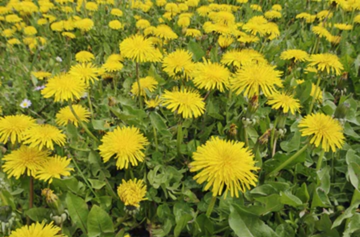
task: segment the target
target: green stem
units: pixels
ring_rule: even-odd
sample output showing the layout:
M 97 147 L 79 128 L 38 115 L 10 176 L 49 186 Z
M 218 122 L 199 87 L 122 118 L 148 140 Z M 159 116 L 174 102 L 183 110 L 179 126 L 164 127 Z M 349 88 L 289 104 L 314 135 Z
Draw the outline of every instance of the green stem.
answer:
M 143 109 L 143 103 L 141 95 L 140 79 L 139 78 L 139 64 L 140 63 L 136 62 L 136 76 L 138 88 L 138 94 L 140 106 L 141 109 Z
M 29 190 L 29 209 L 33 208 L 34 191 L 34 180 L 32 176 L 30 174 Z M 27 217 L 27 225 L 31 224 L 30 223 L 30 220 L 28 216 Z
M 93 111 L 91 99 L 91 92 L 90 94 L 91 90 L 90 87 L 88 91 L 88 96 L 87 96 L 89 108 L 90 110 L 91 118 L 93 118 Z
M 232 92 L 233 91 L 229 90 L 227 103 L 226 108 L 226 123 L 228 124 L 230 119 L 230 115 L 229 111 L 231 106 Z
M 155 143 L 156 149 L 157 152 L 158 150 L 158 144 L 157 133 L 155 128 L 153 125 L 153 131 Z
M 268 174 L 266 175 L 267 177 L 277 173 L 279 171 L 288 165 L 292 162 L 307 149 L 308 145 L 307 143 L 303 148 L 298 151 L 292 156 L 284 162 L 282 163 L 276 168 Z
M 93 134 L 91 132 L 84 123 L 80 120 L 78 116 L 75 112 L 73 108 L 71 103 L 69 103 L 69 106 L 71 111 L 75 117 L 78 121 L 79 123 L 88 135 L 92 138 L 98 143 L 100 143 L 100 142 L 97 137 Z
M 272 151 L 273 149 L 274 144 L 274 140 L 276 129 L 276 128 L 278 121 L 278 116 L 277 116 L 274 123 L 273 128 L 271 132 L 270 147 Z
M 182 124 L 183 123 L 179 122 L 177 130 L 177 150 L 179 155 L 181 155 L 181 145 L 183 141 L 183 137 Z
M 321 78 L 319 75 L 316 86 L 312 100 L 308 113 L 309 114 L 311 114 L 317 95 L 318 91 L 318 87 L 319 88 L 321 93 L 321 88 L 319 86 L 320 84 Z
M 243 126 L 244 130 L 244 138 L 246 147 L 249 147 L 249 143 L 248 136 L 247 132 L 246 125 Z
M 211 198 L 208 208 L 206 212 L 206 216 L 209 217 L 210 217 L 211 214 L 215 205 L 217 198 L 216 196 L 212 196 L 212 200 Z
M 72 160 L 81 177 L 85 180 L 84 181 L 90 190 L 97 199 L 97 195 L 92 188 L 86 177 L 85 177 L 83 173 L 79 167 L 74 157 L 72 157 Z
M 322 148 L 322 150 L 318 158 L 318 161 L 316 167 L 316 171 L 319 171 L 321 169 L 322 165 L 323 158 L 325 153 L 325 152 Z

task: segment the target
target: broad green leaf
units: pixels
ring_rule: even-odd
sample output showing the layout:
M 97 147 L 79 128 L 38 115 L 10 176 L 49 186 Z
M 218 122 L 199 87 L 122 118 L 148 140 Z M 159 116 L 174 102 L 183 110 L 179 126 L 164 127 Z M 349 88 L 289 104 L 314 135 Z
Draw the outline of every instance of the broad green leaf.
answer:
M 32 208 L 26 211 L 25 210 L 25 215 L 29 217 L 32 220 L 37 222 L 41 222 L 46 219 L 50 220 L 51 209 L 44 208 L 38 207 L 40 208 L 34 207 L 36 208 Z
M 359 213 L 355 213 L 350 219 L 350 220 L 347 226 L 346 227 L 344 234 L 343 232 L 343 237 L 349 237 L 353 236 L 351 234 L 355 232 L 360 230 L 360 224 L 359 226 L 360 220 L 360 215 Z
M 188 44 L 188 49 L 191 53 L 192 51 L 194 61 L 196 62 L 200 60 L 204 55 L 205 57 L 205 51 L 204 51 L 202 46 L 197 43 L 193 41 L 190 41 Z
M 81 198 L 69 192 L 66 197 L 65 202 L 66 202 L 70 217 L 74 225 L 75 225 L 79 228 L 84 232 L 87 233 L 87 227 L 86 225 L 89 212 L 87 203 Z
M 282 204 L 291 205 L 289 206 L 298 207 L 303 205 L 303 204 L 301 200 L 299 198 L 288 191 L 286 192 L 280 192 L 280 199 Z
M 106 236 L 110 237 L 114 236 L 114 228 L 112 220 L 108 213 L 104 210 L 98 206 L 94 205 L 91 210 L 88 216 L 87 222 L 88 232 L 88 236 L 91 237 L 106 237 Z
M 181 234 L 181 232 L 185 227 L 190 220 L 192 220 L 192 216 L 189 214 L 185 214 L 180 217 L 181 218 L 177 221 L 174 231 L 174 236 L 177 237 Z
M 255 237 L 250 231 L 242 219 L 240 215 L 235 209 L 235 208 L 231 206 L 230 208 L 229 223 L 230 228 L 231 228 L 238 237 Z
M 106 185 L 106 182 L 105 181 L 101 181 L 97 179 L 88 179 L 88 180 L 93 188 L 96 189 L 100 189 Z
M 303 203 L 307 203 L 309 201 L 310 197 L 307 187 L 306 183 L 303 183 L 300 188 L 296 191 L 296 195 Z
M 356 202 L 344 211 L 341 215 L 337 217 L 333 223 L 332 227 L 330 228 L 334 228 L 341 225 L 344 220 L 350 218 L 355 214 L 356 210 L 358 207 L 360 203 L 360 201 L 358 201 Z

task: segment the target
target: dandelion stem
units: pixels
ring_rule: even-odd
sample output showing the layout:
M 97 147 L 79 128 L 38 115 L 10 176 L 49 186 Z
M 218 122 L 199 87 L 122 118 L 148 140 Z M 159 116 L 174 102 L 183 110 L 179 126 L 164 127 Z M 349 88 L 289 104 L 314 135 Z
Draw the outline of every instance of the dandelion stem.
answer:
M 319 171 L 321 169 L 322 165 L 322 163 L 325 151 L 324 152 L 323 148 L 318 158 L 318 161 L 316 167 L 316 171 Z
M 315 102 L 317 96 L 318 90 L 319 89 L 321 93 L 321 89 L 319 87 L 321 79 L 321 78 L 319 75 L 317 82 L 315 90 L 313 96 L 312 100 L 308 113 L 309 114 L 311 113 Z
M 33 204 L 34 192 L 34 180 L 32 175 L 30 175 L 29 190 L 29 209 L 33 208 Z M 28 216 L 27 217 L 27 225 L 31 224 L 30 223 L 30 220 Z
M 244 132 L 244 138 L 246 147 L 249 147 L 249 143 L 248 136 L 247 132 L 246 125 L 243 126 L 244 130 L 243 128 Z
M 91 90 L 90 87 L 88 91 L 88 96 L 87 97 L 90 111 L 91 117 L 92 119 L 93 117 L 93 111 L 91 99 L 91 92 L 90 94 Z
M 270 146 L 271 150 L 273 150 L 274 144 L 274 140 L 275 136 L 276 128 L 278 121 L 278 117 L 276 117 L 273 127 L 272 131 L 271 131 Z
M 277 173 L 279 171 L 288 165 L 292 162 L 307 149 L 308 145 L 307 143 L 303 148 L 298 151 L 292 156 L 284 162 L 282 163 L 272 171 L 268 174 L 266 175 L 267 177 Z
M 84 123 L 80 120 L 78 116 L 75 112 L 73 108 L 71 103 L 69 103 L 69 106 L 71 111 L 75 117 L 78 121 L 79 123 L 88 135 L 92 138 L 98 143 L 100 143 L 100 142 L 96 136 L 91 133 L 91 132 Z
M 211 198 L 208 208 L 206 212 L 206 216 L 209 217 L 210 217 L 211 214 L 215 205 L 217 198 L 216 196 L 212 196 L 212 200 Z
M 97 199 L 97 195 L 92 188 L 87 179 L 84 175 L 80 168 L 79 167 L 74 157 L 71 156 L 71 158 L 76 168 L 80 174 L 80 175 L 84 180 L 84 181 L 90 190 Z
M 182 123 L 180 122 L 178 123 L 177 132 L 177 150 L 179 155 L 181 155 L 181 146 L 183 139 Z
M 153 131 L 155 143 L 156 149 L 157 152 L 158 150 L 158 144 L 157 133 L 155 128 L 153 125 Z
M 136 62 L 136 76 L 138 88 L 138 94 L 140 106 L 141 109 L 143 109 L 143 103 L 141 95 L 140 79 L 139 78 L 139 64 L 140 63 Z

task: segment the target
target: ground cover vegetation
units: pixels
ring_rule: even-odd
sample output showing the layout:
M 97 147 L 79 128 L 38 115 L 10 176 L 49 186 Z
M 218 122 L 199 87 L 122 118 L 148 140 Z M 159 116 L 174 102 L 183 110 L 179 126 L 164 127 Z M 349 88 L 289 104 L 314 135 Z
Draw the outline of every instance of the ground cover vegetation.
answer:
M 360 159 L 359 132 L 360 0 L 354 0 L 235 0 L 222 1 L 206 0 L 91 0 L 5 0 L 0 3 L 0 236 L 21 237 L 39 237 L 72 236 L 78 237 L 167 236 L 239 236 L 243 237 L 340 236 L 360 236 Z

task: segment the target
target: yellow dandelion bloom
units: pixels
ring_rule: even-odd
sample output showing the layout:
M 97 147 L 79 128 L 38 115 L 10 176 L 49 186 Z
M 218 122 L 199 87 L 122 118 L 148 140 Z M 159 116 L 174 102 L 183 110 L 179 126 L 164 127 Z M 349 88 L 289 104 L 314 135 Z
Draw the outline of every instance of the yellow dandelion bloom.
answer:
M 169 54 L 165 57 L 164 57 L 162 65 L 163 67 L 163 71 L 165 72 L 171 77 L 178 79 L 182 77 L 188 78 L 190 74 L 193 70 L 195 65 L 192 60 L 192 53 L 186 50 L 181 49 L 177 49 L 177 50 Z
M 117 127 L 114 131 L 106 133 L 101 140 L 103 144 L 99 146 L 100 154 L 105 162 L 109 161 L 111 157 L 115 155 L 117 169 L 126 169 L 129 167 L 129 163 L 133 166 L 137 166 L 139 162 L 143 162 L 145 157 L 143 151 L 149 143 L 146 137 L 141 134 L 138 128 L 132 127 Z
M 291 114 L 295 114 L 295 113 L 300 111 L 300 102 L 298 99 L 292 98 L 294 97 L 283 92 L 279 92 L 281 93 L 274 93 L 269 99 L 267 103 L 267 104 L 272 105 L 272 108 L 277 110 L 281 108 L 284 113 L 288 113 L 290 111 Z
M 40 71 L 36 71 L 38 72 L 32 72 L 32 75 L 38 79 L 38 80 L 42 80 L 44 79 L 52 76 L 52 74 L 48 72 Z
M 9 178 L 13 176 L 18 180 L 24 173 L 28 176 L 35 176 L 36 172 L 45 161 L 49 155 L 47 151 L 41 151 L 36 148 L 33 148 L 25 146 L 21 146 L 18 150 L 14 150 L 9 154 L 4 156 L 2 159 L 4 163 L 2 167 L 4 171 L 8 176 Z
M 239 191 L 244 192 L 254 186 L 256 186 L 257 176 L 252 172 L 259 170 L 255 165 L 254 157 L 249 149 L 244 147 L 244 143 L 235 141 L 228 141 L 222 140 L 216 137 L 211 137 L 209 141 L 204 145 L 198 147 L 196 152 L 193 153 L 193 159 L 194 161 L 189 164 L 191 172 L 199 172 L 194 177 L 197 183 L 201 184 L 207 182 L 204 189 L 205 191 L 211 189 L 213 196 L 222 195 L 223 191 L 225 194 L 224 198 L 226 198 L 229 191 L 232 198 L 233 196 L 239 197 Z
M 282 72 L 275 70 L 275 66 L 273 66 L 266 64 L 248 64 L 239 69 L 234 77 L 230 79 L 231 89 L 237 94 L 244 93 L 244 95 L 250 98 L 254 96 L 258 96 L 260 93 L 260 88 L 266 97 L 270 96 L 277 91 L 276 87 L 283 87 L 281 79 Z
M 149 21 L 145 19 L 141 19 L 136 22 L 136 27 L 139 29 L 144 29 L 150 27 L 151 25 Z
M 234 41 L 233 37 L 229 36 L 220 35 L 218 39 L 218 43 L 221 48 L 226 48 L 230 46 Z
M 199 92 L 195 90 L 187 89 L 180 90 L 182 91 L 175 90 L 171 92 L 166 90 L 162 97 L 162 102 L 166 107 L 166 108 L 171 110 L 172 112 L 177 111 L 177 113 L 182 115 L 183 118 L 196 118 L 200 116 L 204 113 L 205 109 L 205 103 Z
M 313 32 L 320 37 L 325 37 L 323 38 L 329 39 L 331 37 L 331 33 L 324 27 L 320 25 L 318 26 L 313 26 L 312 28 L 312 32 Z
M 278 19 L 282 17 L 282 14 L 280 12 L 273 10 L 271 10 L 264 13 L 265 18 L 270 19 Z
M 23 133 L 28 129 L 36 125 L 36 123 L 35 119 L 25 115 L 9 115 L 11 116 L 7 116 L 0 118 L 0 143 L 4 143 L 4 144 L 8 142 L 9 138 L 11 143 L 14 144 L 17 142 L 21 142 L 23 138 Z
M 54 97 L 54 101 L 56 102 L 61 101 L 69 101 L 67 100 L 73 101 L 80 98 L 85 92 L 86 90 L 86 85 L 84 81 L 79 78 L 71 76 L 71 75 L 67 73 L 68 74 L 61 74 L 49 79 L 47 84 L 46 84 L 44 89 L 40 93 L 46 98 Z
M 316 85 L 313 82 L 312 84 L 310 96 L 313 97 L 321 103 L 323 99 L 323 95 L 322 95 L 323 93 L 320 87 Z
M 93 27 L 94 26 L 94 22 L 90 19 L 88 18 L 84 18 L 86 19 L 81 19 L 75 22 L 75 27 L 81 30 L 87 32 L 85 31 L 90 31 Z
M 183 28 L 185 28 L 189 26 L 190 24 L 190 17 L 182 17 L 178 19 L 177 24 L 179 26 Z
M 146 192 L 146 185 L 145 185 L 143 180 L 137 180 L 137 179 L 126 181 L 123 179 L 121 184 L 118 186 L 117 191 L 121 201 L 127 206 L 139 207 L 140 206 L 140 202 L 144 200 L 148 200 L 145 198 Z
M 146 97 L 146 91 L 153 92 L 158 84 L 158 83 L 153 77 L 149 76 L 147 76 L 147 77 L 139 79 L 140 87 L 140 95 Z M 139 94 L 139 89 L 137 81 L 132 84 L 131 90 L 131 94 L 132 92 L 133 96 L 138 96 Z
M 62 34 L 61 35 L 65 37 L 68 37 L 70 39 L 75 39 L 76 37 L 76 35 L 70 32 L 62 32 Z
M 218 89 L 221 93 L 225 89 L 229 87 L 230 71 L 222 65 L 217 63 L 213 63 L 204 59 L 204 61 L 205 62 L 196 64 L 195 70 L 192 74 L 193 78 L 193 81 L 196 87 L 203 89 L 209 90 Z
M 32 127 L 24 132 L 23 141 L 24 144 L 29 144 L 29 147 L 36 147 L 40 150 L 44 147 L 53 150 L 54 148 L 54 143 L 60 146 L 64 146 L 64 145 L 66 141 L 66 137 L 58 128 L 51 125 L 45 124 L 41 125 L 37 125 Z
M 91 62 L 95 58 L 93 54 L 87 51 L 81 51 L 79 52 L 75 55 L 75 57 L 76 61 L 82 63 Z
M 77 128 L 78 126 L 78 121 L 75 117 L 73 113 L 71 111 L 69 106 L 62 108 L 56 115 L 56 123 L 60 126 L 66 126 L 69 122 L 74 124 Z M 84 122 L 88 122 L 89 121 L 90 113 L 87 109 L 80 105 L 74 105 L 72 106 L 74 110 L 74 111 L 80 120 L 80 121 Z
M 152 109 L 150 108 L 155 108 L 159 106 L 161 102 L 159 97 L 158 96 L 154 98 L 156 99 L 153 99 L 145 100 L 145 105 L 146 103 L 147 108 Z
M 102 69 L 103 69 L 107 72 L 112 72 L 121 71 L 122 67 L 123 69 L 123 65 L 120 61 L 112 60 L 108 60 L 102 65 Z
M 157 26 L 154 31 L 155 36 L 156 36 L 162 39 L 169 40 L 176 39 L 178 38 L 177 34 L 173 32 L 173 31 L 169 26 L 165 25 L 162 24 L 162 25 Z
M 339 24 L 334 24 L 334 27 L 340 30 L 347 31 L 352 30 L 353 28 L 353 26 L 348 24 L 344 24 L 338 23 Z
M 108 25 L 109 25 L 110 28 L 114 30 L 118 30 L 123 28 L 123 26 L 121 22 L 117 20 L 113 20 L 111 21 L 110 21 Z
M 78 78 L 84 81 L 86 85 L 89 85 L 90 83 L 94 83 L 95 80 L 98 80 L 97 75 L 98 77 L 98 68 L 96 67 L 91 63 L 80 63 L 71 67 L 69 74 L 73 76 L 74 78 Z
M 55 157 L 50 157 L 46 159 L 46 160 L 39 168 L 36 174 L 36 179 L 42 180 L 46 182 L 48 181 L 51 184 L 54 178 L 59 179 L 61 179 L 61 176 L 71 176 L 70 171 L 72 171 L 75 169 L 68 167 L 70 163 L 71 160 L 66 158 L 67 157 L 61 157 L 57 155 L 53 156 Z
M 239 68 L 243 65 L 247 64 L 256 63 L 266 64 L 268 62 L 267 61 L 263 55 L 257 51 L 252 49 L 244 49 L 240 51 L 236 50 L 231 50 L 224 53 L 222 59 L 221 58 L 221 63 L 227 65 L 232 65 Z
M 35 27 L 32 26 L 28 26 L 23 29 L 24 30 L 24 34 L 28 36 L 32 36 L 37 34 L 37 31 Z
M 61 232 L 61 228 L 55 225 L 51 222 L 50 224 L 40 223 L 37 222 L 30 225 L 24 226 L 13 231 L 11 233 L 9 237 L 65 237 L 65 235 L 59 234 L 57 233 Z
M 333 72 L 337 75 L 340 75 L 342 70 L 344 69 L 342 64 L 337 56 L 333 54 L 326 53 L 324 54 L 317 54 L 311 55 L 309 60 L 310 64 L 308 65 L 312 66 L 316 66 L 319 71 L 326 71 L 328 74 Z
M 286 60 L 293 60 L 294 62 L 298 62 L 298 61 L 302 62 L 308 60 L 309 58 L 309 57 L 308 53 L 302 50 L 295 49 L 291 49 L 289 50 L 283 51 L 280 56 L 281 59 Z
M 199 37 L 203 34 L 198 30 L 196 29 L 192 29 L 188 28 L 187 30 L 186 28 L 185 35 L 185 36 L 192 37 Z
M 123 16 L 123 13 L 120 9 L 115 8 L 111 9 L 111 13 L 110 11 L 111 15 L 122 17 L 120 16 Z
M 120 44 L 120 50 L 122 55 L 126 58 L 132 59 L 136 62 L 157 62 L 161 61 L 162 55 L 160 51 L 154 47 L 151 41 L 147 39 L 146 39 L 141 35 L 133 35 L 123 40 Z
M 345 139 L 343 133 L 343 129 L 339 122 L 331 117 L 320 113 L 316 114 L 311 114 L 302 119 L 299 125 L 300 131 L 302 136 L 312 136 L 310 142 L 310 143 L 315 145 L 317 147 L 321 146 L 326 153 L 331 148 L 332 151 L 335 152 L 337 148 L 341 148 L 343 144 Z

